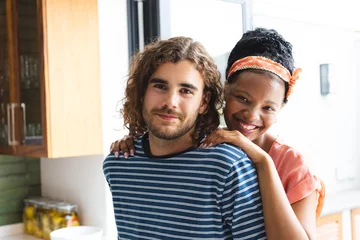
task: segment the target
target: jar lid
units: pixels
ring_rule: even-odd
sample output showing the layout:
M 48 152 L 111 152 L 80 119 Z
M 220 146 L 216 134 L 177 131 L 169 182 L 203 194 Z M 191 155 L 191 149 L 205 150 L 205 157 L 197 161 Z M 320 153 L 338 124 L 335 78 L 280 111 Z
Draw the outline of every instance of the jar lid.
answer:
M 60 211 L 69 213 L 75 211 L 76 213 L 77 209 L 77 205 L 73 204 L 65 203 L 59 203 L 56 208 Z
M 25 199 L 23 200 L 25 201 L 30 201 L 39 199 L 42 197 L 29 197 Z
M 47 204 L 48 208 L 53 209 L 54 209 L 58 206 L 56 205 L 60 202 L 54 200 L 51 200 L 47 201 Z

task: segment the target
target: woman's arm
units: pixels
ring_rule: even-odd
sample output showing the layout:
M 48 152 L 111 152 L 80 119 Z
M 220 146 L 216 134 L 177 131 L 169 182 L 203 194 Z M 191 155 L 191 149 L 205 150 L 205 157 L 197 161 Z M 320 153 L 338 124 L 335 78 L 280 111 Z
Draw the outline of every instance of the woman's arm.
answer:
M 257 171 L 263 206 L 266 232 L 269 240 L 283 240 L 293 239 L 291 240 L 315 239 L 316 229 L 316 207 L 317 203 L 315 191 L 307 197 L 291 205 L 290 204 L 277 171 L 274 163 L 270 156 L 263 150 L 244 136 L 238 131 L 219 130 L 202 141 L 201 147 L 215 145 L 224 142 L 230 143 L 243 149 L 254 163 Z
M 256 166 L 258 174 L 260 189 L 262 198 L 266 232 L 269 240 L 274 239 L 315 239 L 316 229 L 316 205 L 317 203 L 315 191 L 307 197 L 291 205 L 290 204 L 286 195 L 272 159 L 269 157 L 270 159 L 264 161 L 264 163 Z

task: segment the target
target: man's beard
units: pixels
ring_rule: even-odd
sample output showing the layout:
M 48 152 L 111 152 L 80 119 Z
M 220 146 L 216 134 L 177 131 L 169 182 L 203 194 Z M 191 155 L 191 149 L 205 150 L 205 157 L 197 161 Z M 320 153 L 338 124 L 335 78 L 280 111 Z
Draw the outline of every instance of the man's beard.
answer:
M 174 112 L 174 111 L 166 107 L 159 109 L 152 109 L 149 113 L 143 106 L 142 112 L 143 118 L 147 127 L 149 132 L 150 132 L 155 136 L 160 139 L 167 140 L 174 140 L 179 138 L 185 135 L 195 128 L 196 122 L 198 115 L 199 110 L 196 111 L 195 114 L 188 119 L 184 123 L 183 120 L 184 118 L 182 114 Z M 156 125 L 152 119 L 157 117 L 156 114 L 169 114 L 177 117 L 176 121 L 179 125 L 174 130 L 166 129 L 166 126 L 162 126 Z M 166 125 L 169 126 L 171 125 Z M 175 127 L 170 127 L 173 128 Z

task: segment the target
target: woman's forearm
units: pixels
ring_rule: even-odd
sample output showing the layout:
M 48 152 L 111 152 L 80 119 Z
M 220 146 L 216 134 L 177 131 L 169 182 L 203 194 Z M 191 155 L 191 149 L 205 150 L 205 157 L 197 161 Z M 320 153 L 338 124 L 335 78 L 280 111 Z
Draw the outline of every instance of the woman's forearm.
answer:
M 266 232 L 269 240 L 286 240 L 290 239 L 295 240 L 300 239 L 298 240 L 310 239 L 303 227 L 297 218 L 288 200 L 274 164 L 270 156 L 263 156 L 261 163 L 256 164 L 262 200 Z

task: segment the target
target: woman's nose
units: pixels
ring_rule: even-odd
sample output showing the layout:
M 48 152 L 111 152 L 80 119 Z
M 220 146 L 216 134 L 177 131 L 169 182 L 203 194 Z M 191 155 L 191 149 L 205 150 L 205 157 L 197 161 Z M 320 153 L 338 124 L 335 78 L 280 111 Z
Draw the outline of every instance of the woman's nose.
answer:
M 252 121 L 260 119 L 260 115 L 257 109 L 249 108 L 244 111 L 244 116 L 248 121 Z

